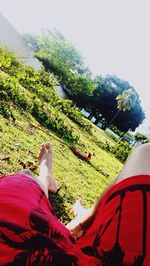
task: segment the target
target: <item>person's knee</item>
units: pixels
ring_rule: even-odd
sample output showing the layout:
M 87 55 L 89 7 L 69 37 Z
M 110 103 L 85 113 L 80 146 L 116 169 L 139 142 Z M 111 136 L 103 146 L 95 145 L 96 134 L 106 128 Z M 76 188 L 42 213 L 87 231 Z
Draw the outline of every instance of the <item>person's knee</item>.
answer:
M 149 155 L 150 157 L 150 143 L 145 143 L 147 144 L 142 144 L 140 145 L 136 148 L 135 148 L 134 152 L 137 153 L 138 153 L 143 156 L 144 155 Z
M 147 143 L 139 145 L 139 147 L 137 148 L 139 148 L 146 151 L 150 151 L 150 143 Z

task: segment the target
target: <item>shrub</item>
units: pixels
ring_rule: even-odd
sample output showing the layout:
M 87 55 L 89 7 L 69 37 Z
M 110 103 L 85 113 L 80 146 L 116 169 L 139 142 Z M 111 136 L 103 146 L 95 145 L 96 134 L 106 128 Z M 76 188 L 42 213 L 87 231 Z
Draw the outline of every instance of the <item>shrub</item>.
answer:
M 1 79 L 0 86 L 0 96 L 1 94 L 3 100 L 3 104 L 0 109 L 1 113 L 4 117 L 8 118 L 12 116 L 10 111 L 8 102 L 12 101 L 15 105 L 17 105 L 24 110 L 26 110 L 38 120 L 41 125 L 45 126 L 50 129 L 52 130 L 58 135 L 63 138 L 67 141 L 75 143 L 78 141 L 78 137 L 74 134 L 71 128 L 67 125 L 65 123 L 64 119 L 60 116 L 59 112 L 50 105 L 46 104 L 39 96 L 34 93 L 32 93 L 23 87 L 18 83 L 17 78 L 9 76 L 5 76 L 7 77 Z
M 87 120 L 86 122 L 86 120 L 81 112 L 79 112 L 79 109 L 77 107 L 73 106 L 72 105 L 72 101 L 70 100 L 63 100 L 59 99 L 57 102 L 57 106 L 58 105 L 60 110 L 65 114 L 73 121 L 79 125 L 82 126 L 83 131 L 84 130 L 91 131 L 92 127 L 92 123 L 91 123 Z
M 113 147 L 111 151 L 115 156 L 117 158 L 121 161 L 124 162 L 127 158 L 132 149 L 127 142 L 118 141 L 118 143 L 114 146 Z
M 113 146 L 107 141 L 103 143 L 99 143 L 101 148 L 107 151 L 110 151 L 111 153 Z
M 11 53 L 0 48 L 0 63 L 1 69 L 5 72 L 0 72 L 0 97 L 3 101 L 8 102 L 11 100 L 14 104 L 29 112 L 44 126 L 54 131 L 61 137 L 62 137 L 68 141 L 76 143 L 79 138 L 73 132 L 71 126 L 67 125 L 63 116 L 62 112 L 66 115 L 72 120 L 81 126 L 85 130 L 90 131 L 92 126 L 83 116 L 79 111 L 77 107 L 72 106 L 72 101 L 68 100 L 61 100 L 55 92 L 55 88 L 58 83 L 57 79 L 53 74 L 42 71 L 44 70 L 35 71 L 32 67 L 24 65 L 18 62 L 15 56 Z M 6 116 L 10 116 L 9 112 L 6 111 L 6 107 L 0 110 Z
M 43 101 L 46 102 L 57 109 L 57 110 L 61 111 L 66 115 L 73 121 L 81 126 L 82 126 L 83 130 L 87 130 L 90 131 L 92 127 L 91 123 L 85 119 L 79 111 L 77 107 L 72 106 L 72 100 L 63 100 L 59 98 L 55 91 L 56 84 L 58 86 L 58 81 L 52 73 L 48 73 L 42 70 L 34 71 L 33 67 L 24 65 L 18 62 L 16 56 L 11 53 L 1 48 L 0 51 L 0 63 L 1 69 L 12 76 L 7 78 L 9 90 L 11 88 L 11 97 L 16 96 L 16 101 L 20 103 L 23 108 L 26 108 L 26 102 L 24 100 L 26 92 L 23 97 L 16 91 L 16 87 L 18 91 L 18 84 L 21 84 L 29 92 L 34 94 Z M 4 90 L 0 95 L 3 100 L 7 96 Z M 5 86 L 6 89 L 6 83 Z
M 114 145 L 112 145 L 107 141 L 104 143 L 102 143 L 100 144 L 101 148 L 112 153 L 113 155 L 114 153 L 114 156 L 122 162 L 124 162 L 127 158 L 132 149 L 127 142 L 120 141 L 118 140 L 117 144 L 113 146 Z
M 3 102 L 1 102 L 0 107 L 0 114 L 3 115 L 4 118 L 10 118 L 12 115 L 10 109 L 10 104 Z

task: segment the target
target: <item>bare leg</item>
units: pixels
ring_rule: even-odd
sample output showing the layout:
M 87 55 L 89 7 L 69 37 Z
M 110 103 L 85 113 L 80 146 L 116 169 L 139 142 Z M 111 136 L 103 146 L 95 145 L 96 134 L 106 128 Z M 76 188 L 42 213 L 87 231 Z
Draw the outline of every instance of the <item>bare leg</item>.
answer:
M 18 172 L 18 173 L 29 176 L 30 177 L 35 179 L 39 184 L 44 191 L 47 197 L 48 197 L 48 191 L 55 192 L 59 189 L 57 183 L 52 174 L 52 148 L 50 144 L 48 143 L 46 143 L 42 145 L 38 159 L 39 159 L 40 170 L 40 174 L 38 177 L 34 177 L 32 171 L 28 169 L 24 169 Z
M 57 192 L 58 188 L 58 186 L 55 179 L 54 178 L 52 174 L 52 148 L 50 144 L 48 143 L 46 143 L 42 145 L 39 156 L 40 170 L 40 174 L 37 179 L 44 188 L 45 191 L 47 196 L 48 196 L 48 191 L 55 192 Z
M 134 150 L 129 156 L 122 170 L 118 176 L 118 178 L 117 183 L 129 177 L 142 174 L 149 175 L 150 173 L 150 143 L 146 144 L 141 145 Z

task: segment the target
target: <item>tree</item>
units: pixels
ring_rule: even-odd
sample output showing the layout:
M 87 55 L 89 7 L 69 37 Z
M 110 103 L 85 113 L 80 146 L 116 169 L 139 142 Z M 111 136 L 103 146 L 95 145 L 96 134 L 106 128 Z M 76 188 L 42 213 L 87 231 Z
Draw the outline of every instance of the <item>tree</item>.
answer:
M 139 98 L 138 100 L 135 104 L 133 108 L 129 111 L 124 112 L 120 112 L 118 117 L 116 118 L 114 122 L 117 127 L 122 131 L 124 132 L 129 130 L 130 128 L 133 131 L 142 123 L 145 117 L 145 115 L 140 103 L 140 102 Z
M 123 92 L 122 94 L 117 96 L 116 98 L 117 102 L 117 109 L 118 109 L 116 113 L 112 118 L 110 122 L 106 125 L 106 128 L 110 126 L 116 118 L 120 112 L 121 111 L 125 112 L 125 111 L 129 110 L 130 111 L 134 106 L 137 100 L 138 99 L 136 94 L 134 90 L 131 88 L 132 89 L 128 89 L 124 91 Z
M 38 50 L 36 53 L 36 57 L 42 62 L 44 66 L 46 71 L 54 73 L 58 77 L 61 84 L 65 89 L 68 95 L 69 93 L 70 98 L 74 100 L 79 107 L 86 106 L 88 101 L 88 97 L 92 95 L 94 88 L 95 90 L 95 85 L 91 77 L 91 73 L 89 69 L 85 65 L 82 58 L 81 54 L 77 51 L 73 45 L 67 41 L 61 33 L 55 30 L 53 31 L 48 31 L 44 33 L 39 36 L 30 36 L 30 34 L 25 36 L 28 43 L 31 42 L 31 45 L 37 48 L 38 46 Z
M 95 83 L 89 78 L 82 76 L 78 74 L 72 74 L 71 78 L 69 78 L 66 82 L 66 91 L 69 95 L 76 103 L 79 107 L 84 108 L 82 107 L 86 108 L 88 106 L 89 98 L 90 97 L 92 97 L 94 89 L 95 89 Z
M 93 92 L 93 94 L 89 99 L 88 106 L 88 110 L 91 114 L 91 117 L 95 116 L 96 118 L 97 116 L 97 123 L 100 118 L 101 120 L 101 114 L 104 118 L 107 117 L 107 113 L 110 113 L 110 111 L 114 105 L 114 103 L 115 97 L 112 96 L 117 96 L 117 94 L 115 90 L 112 86 L 110 81 L 105 79 L 100 76 L 98 76 L 95 78 L 96 88 Z M 111 101 L 110 99 L 111 97 Z
M 143 144 L 149 142 L 150 141 L 147 136 L 146 136 L 143 134 L 139 132 L 138 131 L 135 135 L 135 142 L 139 142 Z
M 34 52 L 37 52 L 39 49 L 38 42 L 37 44 L 37 39 L 36 35 L 33 35 L 29 33 L 24 33 L 22 37 L 23 37 L 24 41 L 31 47 Z
M 90 113 L 90 119 L 93 115 L 96 119 L 95 123 L 102 122 L 104 128 L 106 128 L 106 124 L 108 125 L 112 119 L 113 117 L 113 123 L 119 130 L 123 132 L 127 132 L 130 128 L 133 131 L 141 124 L 145 117 L 145 115 L 141 106 L 138 94 L 135 90 L 127 81 L 121 80 L 115 76 L 108 76 L 105 78 L 101 78 L 103 77 L 100 76 L 96 77 L 95 81 L 97 85 L 92 97 L 90 97 L 90 101 L 87 109 Z M 120 102 L 118 98 L 118 100 L 116 99 L 118 95 L 120 95 L 127 90 L 130 92 L 131 89 L 134 93 L 133 92 L 131 96 L 131 100 L 133 96 L 134 95 L 137 99 L 136 103 L 133 98 L 133 102 L 135 102 L 135 104 L 129 111 L 128 107 L 126 111 L 118 111 L 117 105 L 118 101 L 119 101 L 121 108 L 121 102 L 123 101 L 122 96 L 121 97 Z M 129 103 L 130 105 L 130 100 Z
M 132 86 L 127 81 L 119 79 L 117 76 L 112 76 L 108 75 L 104 78 L 100 76 L 96 77 L 93 81 L 90 70 L 85 65 L 83 59 L 79 52 L 75 49 L 73 45 L 68 42 L 61 33 L 55 30 L 56 31 L 48 31 L 38 36 L 28 36 L 27 41 L 31 44 L 34 49 L 38 50 L 36 53 L 36 57 L 42 62 L 47 72 L 53 72 L 59 79 L 59 81 L 69 96 L 80 108 L 84 108 L 90 112 L 90 118 L 95 117 L 96 119 L 95 123 L 101 122 L 107 124 L 113 123 L 120 131 L 126 132 L 129 128 L 133 131 L 141 124 L 145 117 L 145 115 L 142 109 L 138 95 Z M 116 97 L 121 94 L 124 98 L 123 92 L 131 89 L 134 91 L 137 98 L 136 104 L 132 108 L 128 108 L 124 112 L 121 105 L 125 99 Z M 130 101 L 134 101 L 130 95 L 131 100 L 126 95 L 126 101 L 125 106 L 130 105 Z M 116 106 L 120 101 L 120 106 Z
M 73 73 L 77 73 L 84 76 L 91 76 L 91 73 L 88 67 L 85 66 L 83 59 L 81 55 L 78 51 L 71 43 L 67 41 L 63 35 L 58 31 L 54 29 L 53 31 L 49 30 L 47 32 L 43 32 L 42 34 L 37 36 L 35 35 L 28 34 L 28 33 L 23 35 L 25 41 L 32 47 L 35 52 L 36 50 L 36 57 L 40 60 L 41 60 L 45 67 L 46 60 L 47 58 L 47 63 L 46 67 L 48 67 L 50 71 L 55 69 L 57 75 L 63 76 L 62 75 L 62 70 L 65 69 L 70 71 Z

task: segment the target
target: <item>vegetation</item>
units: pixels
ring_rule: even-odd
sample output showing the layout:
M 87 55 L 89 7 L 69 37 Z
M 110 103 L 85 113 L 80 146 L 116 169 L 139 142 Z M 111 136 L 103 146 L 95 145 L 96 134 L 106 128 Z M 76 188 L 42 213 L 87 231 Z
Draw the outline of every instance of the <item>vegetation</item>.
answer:
M 107 76 L 105 79 L 101 77 L 97 77 L 96 82 L 97 80 L 97 86 L 93 93 L 93 95 L 89 101 L 89 110 L 91 114 L 90 119 L 93 115 L 97 118 L 95 123 L 102 122 L 104 129 L 112 123 L 122 132 L 127 132 L 129 129 L 133 131 L 141 124 L 145 117 L 144 113 L 140 104 L 139 96 L 132 86 L 127 82 L 121 80 L 114 76 Z M 121 109 L 117 104 L 121 101 L 125 104 L 127 108 Z M 131 104 L 130 100 L 131 99 L 134 104 Z M 129 99 L 128 95 L 131 95 L 130 99 Z M 129 109 L 129 102 L 131 107 Z M 132 92 L 130 94 L 127 92 Z M 132 98 L 134 94 L 134 99 Z
M 107 140 L 105 143 L 101 143 L 100 146 L 103 149 L 110 152 L 111 153 L 118 159 L 122 162 L 126 162 L 125 161 L 132 150 L 132 149 L 128 143 L 124 141 L 125 142 L 117 140 L 116 145 L 111 145 Z
M 25 40 L 34 48 L 36 52 L 35 56 L 42 62 L 44 66 L 46 71 L 53 72 L 58 78 L 61 84 L 65 85 L 65 89 L 71 98 L 77 102 L 79 106 L 83 107 L 86 103 L 88 96 L 91 96 L 95 86 L 94 82 L 92 80 L 90 70 L 85 66 L 82 58 L 80 54 L 73 46 L 73 45 L 68 42 L 64 38 L 61 33 L 55 30 L 54 32 L 49 31 L 39 36 L 33 36 L 29 34 L 24 35 Z
M 14 55 L 7 51 L 0 49 L 0 107 L 0 174 L 3 175 L 16 172 L 25 167 L 33 170 L 34 174 L 38 174 L 37 162 L 38 150 L 41 143 L 48 141 L 52 143 L 54 151 L 54 174 L 61 188 L 57 195 L 50 194 L 50 198 L 60 220 L 66 223 L 73 217 L 71 205 L 79 198 L 84 198 L 85 206 L 91 206 L 100 193 L 107 185 L 118 173 L 122 167 L 122 163 L 115 158 L 111 153 L 104 150 L 101 146 L 107 142 L 112 146 L 116 145 L 104 133 L 104 132 L 93 125 L 81 115 L 76 107 L 72 107 L 72 102 L 59 99 L 55 92 L 54 88 L 58 82 L 54 75 L 41 70 L 36 72 L 30 67 L 20 64 Z M 89 152 L 93 155 L 90 161 L 84 162 L 74 155 L 69 147 L 74 145 L 85 154 Z
M 122 111 L 124 112 L 128 110 L 129 112 L 135 105 L 137 100 L 137 96 L 133 89 L 127 89 L 122 92 L 122 94 L 121 94 L 116 97 L 117 103 L 117 109 L 118 109 L 116 113 L 111 120 L 106 126 L 107 127 L 109 127 L 114 121 L 119 114 L 121 110 Z
M 36 72 L 30 67 L 19 64 L 15 57 L 11 54 L 1 49 L 1 69 L 8 74 L 0 72 L 1 78 L 0 84 L 1 90 L 1 97 L 2 101 L 1 108 L 3 111 L 5 108 L 5 102 L 7 102 L 11 99 L 13 101 L 22 108 L 27 111 L 35 117 L 41 124 L 43 123 L 50 129 L 54 131 L 61 137 L 68 141 L 68 142 L 77 143 L 78 137 L 73 132 L 71 126 L 68 126 L 63 118 L 61 113 L 67 114 L 69 118 L 76 122 L 83 127 L 84 130 L 90 130 L 91 125 L 84 119 L 83 115 L 79 113 L 77 107 L 71 107 L 71 101 L 68 100 L 64 101 L 60 99 L 56 94 L 54 89 L 57 83 L 56 78 L 52 75 L 40 70 L 41 71 Z M 7 114 L 11 115 L 8 108 Z
M 96 117 L 95 125 L 100 121 L 103 125 L 103 130 L 112 123 L 122 132 L 127 132 L 129 129 L 133 131 L 143 122 L 145 115 L 142 109 L 138 95 L 134 88 L 126 81 L 122 80 L 115 76 L 108 75 L 105 79 L 99 76 L 94 79 L 92 78 L 90 70 L 85 66 L 83 59 L 79 52 L 57 31 L 49 31 L 38 36 L 33 36 L 27 33 L 24 37 L 27 42 L 32 46 L 36 53 L 36 57 L 43 63 L 46 71 L 52 72 L 56 75 L 70 97 L 80 108 L 84 108 L 92 114 L 88 118 Z
M 138 142 L 143 144 L 146 143 L 150 142 L 150 138 L 139 132 L 137 132 L 134 137 L 135 139 L 135 143 Z

